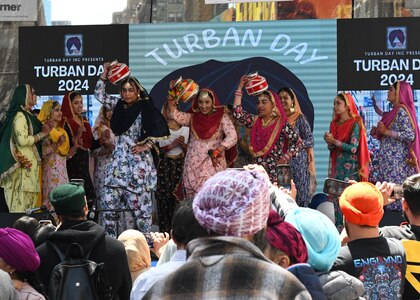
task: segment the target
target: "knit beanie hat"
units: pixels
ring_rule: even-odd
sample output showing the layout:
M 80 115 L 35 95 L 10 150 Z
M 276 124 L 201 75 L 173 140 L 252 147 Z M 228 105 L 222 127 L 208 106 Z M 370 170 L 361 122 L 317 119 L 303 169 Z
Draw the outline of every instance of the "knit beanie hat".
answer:
M 383 197 L 380 191 L 372 184 L 368 182 L 358 182 L 347 187 L 340 196 L 339 203 L 340 208 L 347 222 L 358 225 L 365 225 L 374 227 L 379 225 L 380 220 L 382 219 L 384 213 L 383 206 Z
M 308 262 L 313 268 L 314 270 L 324 272 L 329 271 L 337 257 L 341 244 L 339 234 L 333 222 L 325 215 L 319 211 L 308 208 L 299 207 L 289 212 L 285 217 L 285 221 L 291 223 L 302 235 L 307 248 L 309 257 Z
M 226 170 L 216 174 L 208 179 L 193 200 L 193 212 L 199 224 L 208 230 L 223 236 L 233 236 L 240 237 L 255 234 L 266 226 L 268 216 L 270 208 L 270 198 L 268 188 L 269 181 L 267 176 L 260 171 L 254 170 L 245 171 L 237 170 Z

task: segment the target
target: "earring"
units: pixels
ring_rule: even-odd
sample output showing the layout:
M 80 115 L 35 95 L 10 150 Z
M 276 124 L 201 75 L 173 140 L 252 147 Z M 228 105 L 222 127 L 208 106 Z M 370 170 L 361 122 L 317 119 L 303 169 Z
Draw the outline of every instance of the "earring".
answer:
M 295 109 L 293 105 L 290 109 L 290 112 L 293 113 L 295 112 Z
M 139 97 L 137 98 L 140 98 L 140 94 L 136 95 Z
M 271 112 L 272 117 L 276 117 L 277 115 L 274 111 L 273 109 L 272 114 Z

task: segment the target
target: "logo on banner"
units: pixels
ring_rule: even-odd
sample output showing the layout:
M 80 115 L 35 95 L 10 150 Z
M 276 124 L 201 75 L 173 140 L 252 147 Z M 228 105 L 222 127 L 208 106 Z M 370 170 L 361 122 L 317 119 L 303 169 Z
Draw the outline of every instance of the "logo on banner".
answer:
M 407 48 L 407 31 L 406 33 L 407 28 L 405 27 L 388 27 L 387 30 L 387 49 L 390 50 L 403 50 Z
M 64 52 L 66 57 L 79 57 L 83 56 L 83 35 L 81 34 L 77 34 L 75 35 L 65 35 L 64 38 Z

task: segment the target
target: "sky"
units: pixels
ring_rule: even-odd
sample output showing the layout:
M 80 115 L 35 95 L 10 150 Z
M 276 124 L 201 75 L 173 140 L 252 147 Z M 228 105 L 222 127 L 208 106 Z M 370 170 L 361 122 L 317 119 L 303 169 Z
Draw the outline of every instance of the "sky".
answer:
M 51 21 L 71 21 L 71 25 L 83 25 L 106 24 L 110 24 L 112 21 L 112 13 L 118 11 L 124 10 L 127 5 L 127 0 L 51 0 Z

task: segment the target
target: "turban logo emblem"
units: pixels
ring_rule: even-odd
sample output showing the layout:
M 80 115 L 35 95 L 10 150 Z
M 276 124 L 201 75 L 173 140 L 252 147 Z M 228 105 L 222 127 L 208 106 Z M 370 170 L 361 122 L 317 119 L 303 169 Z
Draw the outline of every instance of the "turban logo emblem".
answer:
M 405 40 L 405 36 L 404 32 L 400 29 L 396 29 L 398 30 L 393 30 L 389 33 L 388 38 L 390 43 L 393 48 L 401 48 L 404 44 Z
M 82 43 L 78 37 L 72 37 L 68 39 L 66 44 L 67 50 L 69 54 L 78 54 L 80 51 Z

